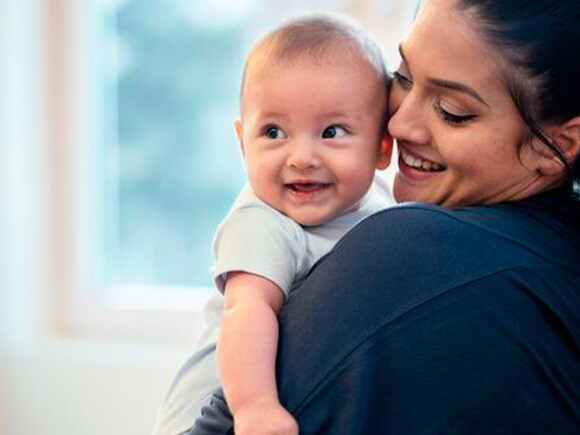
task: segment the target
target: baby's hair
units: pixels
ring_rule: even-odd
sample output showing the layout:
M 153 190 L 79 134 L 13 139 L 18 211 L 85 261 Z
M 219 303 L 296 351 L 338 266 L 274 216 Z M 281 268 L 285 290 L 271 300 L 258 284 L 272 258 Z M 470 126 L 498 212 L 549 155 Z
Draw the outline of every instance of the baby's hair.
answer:
M 368 61 L 370 65 L 374 67 L 379 75 L 384 78 L 386 87 L 388 87 L 389 77 L 381 50 L 371 37 L 365 32 L 363 28 L 352 20 L 342 16 L 326 14 L 314 14 L 293 19 L 284 23 L 270 32 L 254 45 L 246 61 L 242 78 L 241 97 L 243 93 L 246 74 L 249 67 L 257 55 L 262 55 L 273 61 L 284 62 L 290 62 L 302 59 L 306 56 L 311 60 L 322 64 L 330 59 L 351 58 L 358 56 Z

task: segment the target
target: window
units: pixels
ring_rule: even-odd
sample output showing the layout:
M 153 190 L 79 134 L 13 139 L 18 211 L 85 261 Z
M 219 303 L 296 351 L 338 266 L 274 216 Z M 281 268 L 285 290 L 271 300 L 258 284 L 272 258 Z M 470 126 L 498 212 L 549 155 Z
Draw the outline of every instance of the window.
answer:
M 58 256 L 55 272 L 56 287 L 70 289 L 62 298 L 76 300 L 62 315 L 92 331 L 114 329 L 116 323 L 129 324 L 147 312 L 185 311 L 184 322 L 192 322 L 189 309 L 200 306 L 210 285 L 211 243 L 215 229 L 246 179 L 232 125 L 238 114 L 239 82 L 246 52 L 261 34 L 293 14 L 310 11 L 312 1 L 231 0 L 227 1 L 174 0 L 95 0 L 66 5 L 52 3 L 53 10 L 49 17 L 51 82 L 52 96 L 58 103 L 52 120 L 54 145 L 61 150 L 54 164 L 65 171 L 54 175 L 57 203 L 62 205 L 62 219 L 56 219 Z M 415 0 L 318 0 L 316 10 L 348 12 L 358 18 L 378 40 L 384 43 L 388 61 L 392 64 L 397 44 L 415 9 Z M 123 311 L 117 320 L 114 311 Z
M 135 285 L 210 286 L 208 269 L 211 263 L 211 236 L 220 217 L 224 215 L 244 180 L 232 124 L 237 115 L 237 90 L 243 57 L 248 16 L 241 3 L 227 18 L 226 1 L 218 8 L 210 3 L 175 1 L 129 1 L 114 5 L 104 12 L 105 32 L 100 36 L 107 76 L 96 77 L 103 89 L 103 107 L 115 107 L 116 111 L 100 110 L 105 116 L 103 126 L 103 145 L 100 150 L 104 206 L 102 219 L 104 234 L 102 279 L 106 285 Z

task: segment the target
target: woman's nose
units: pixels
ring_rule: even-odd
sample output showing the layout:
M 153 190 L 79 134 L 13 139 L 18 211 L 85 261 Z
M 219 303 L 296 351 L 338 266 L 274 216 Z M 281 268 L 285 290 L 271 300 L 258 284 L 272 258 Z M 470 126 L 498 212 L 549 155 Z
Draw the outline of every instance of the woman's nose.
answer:
M 388 124 L 388 130 L 392 137 L 398 140 L 402 140 L 419 144 L 426 144 L 430 142 L 430 132 L 427 121 L 427 104 L 423 103 L 413 92 L 408 92 L 402 95 L 397 95 L 393 92 L 391 105 L 391 115 Z
M 316 141 L 303 138 L 294 141 L 290 144 L 287 162 L 288 166 L 298 170 L 307 170 L 316 168 L 320 166 L 321 162 Z

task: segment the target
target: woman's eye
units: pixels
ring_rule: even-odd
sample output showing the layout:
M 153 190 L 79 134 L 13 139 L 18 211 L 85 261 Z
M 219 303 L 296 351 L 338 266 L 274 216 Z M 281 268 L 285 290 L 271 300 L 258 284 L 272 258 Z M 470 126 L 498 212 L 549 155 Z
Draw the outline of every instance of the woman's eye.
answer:
M 409 89 L 412 85 L 412 80 L 398 71 L 397 71 L 393 73 L 394 79 L 395 82 L 405 89 Z
M 283 131 L 283 130 L 276 126 L 270 126 L 272 125 L 268 126 L 264 129 L 264 135 L 269 138 L 272 139 L 283 139 L 286 137 L 284 132 Z
M 456 125 L 462 124 L 467 122 L 477 117 L 475 115 L 470 114 L 466 115 L 458 115 L 451 112 L 443 108 L 439 102 L 434 105 L 436 111 L 443 120 L 448 123 Z
M 328 127 L 323 131 L 322 136 L 323 139 L 331 139 L 343 137 L 346 133 L 346 131 L 343 127 L 335 125 L 333 125 Z

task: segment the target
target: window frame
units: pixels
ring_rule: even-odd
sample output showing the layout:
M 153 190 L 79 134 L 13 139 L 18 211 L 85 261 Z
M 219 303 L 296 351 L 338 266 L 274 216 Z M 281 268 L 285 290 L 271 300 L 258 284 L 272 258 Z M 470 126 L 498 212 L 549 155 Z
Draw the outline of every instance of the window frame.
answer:
M 97 288 L 98 259 L 91 247 L 96 241 L 94 236 L 97 189 L 93 188 L 96 166 L 91 164 L 99 140 L 94 122 L 98 108 L 91 69 L 94 40 L 95 23 L 90 23 L 98 13 L 99 2 L 71 2 L 49 1 L 46 6 L 46 36 L 47 106 L 45 110 L 48 128 L 47 140 L 50 149 L 49 172 L 50 197 L 49 262 L 51 294 L 49 312 L 49 327 L 53 333 L 63 336 L 80 336 L 99 339 L 112 338 L 143 342 L 161 342 L 169 344 L 193 344 L 203 325 L 202 307 L 210 293 L 208 288 L 136 286 L 116 286 Z
M 116 339 L 192 346 L 203 328 L 203 305 L 212 290 L 207 288 L 148 286 L 120 286 L 101 288 L 97 283 L 98 259 L 90 248 L 98 237 L 94 233 L 95 204 L 99 203 L 99 192 L 93 187 L 97 165 L 91 165 L 98 142 L 98 97 L 94 88 L 95 60 L 98 56 L 94 32 L 99 31 L 96 21 L 104 1 L 64 2 L 56 0 L 47 0 L 45 4 L 46 104 L 47 141 L 50 149 L 48 167 L 49 201 L 49 263 L 51 292 L 48 323 L 52 333 L 63 336 L 79 336 L 102 339 Z M 363 22 L 367 21 L 375 36 L 385 34 L 377 25 L 377 17 L 369 12 L 370 0 L 344 1 L 344 7 Z M 410 17 L 414 9 L 404 5 L 409 0 L 394 0 L 397 12 L 386 22 L 393 23 L 405 16 Z M 392 44 L 386 52 L 396 52 L 396 45 Z

